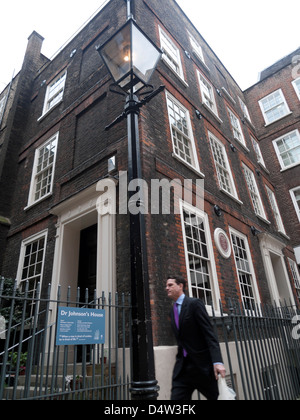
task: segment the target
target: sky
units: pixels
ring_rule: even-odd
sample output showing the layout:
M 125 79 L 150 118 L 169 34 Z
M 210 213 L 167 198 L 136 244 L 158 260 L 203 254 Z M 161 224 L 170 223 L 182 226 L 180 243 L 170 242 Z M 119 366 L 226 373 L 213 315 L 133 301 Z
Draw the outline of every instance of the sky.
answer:
M 300 0 L 253 0 L 249 1 L 235 0 L 176 0 L 242 89 L 246 89 L 258 81 L 259 72 L 271 65 L 281 58 L 289 54 L 300 46 L 300 33 L 299 28 Z M 83 3 L 72 0 L 53 0 L 44 7 L 40 0 L 16 0 L 12 1 L 2 1 L 0 5 L 0 55 L 1 59 L 0 70 L 0 93 L 11 80 L 13 72 L 17 73 L 21 68 L 29 35 L 35 30 L 46 39 L 41 52 L 50 59 L 58 49 L 69 40 L 72 36 L 103 4 L 105 0 L 87 0 Z

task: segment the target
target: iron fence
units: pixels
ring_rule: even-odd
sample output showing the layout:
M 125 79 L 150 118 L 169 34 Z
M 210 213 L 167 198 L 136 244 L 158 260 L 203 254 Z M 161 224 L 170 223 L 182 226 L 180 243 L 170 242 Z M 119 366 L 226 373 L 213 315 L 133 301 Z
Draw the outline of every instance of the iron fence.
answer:
M 34 291 L 30 290 L 30 284 L 26 283 L 24 290 L 20 292 L 15 282 L 9 283 L 0 277 L 0 400 L 129 400 L 132 374 L 131 329 L 131 303 L 129 295 L 119 294 L 97 297 L 95 292 L 92 302 L 88 290 L 83 303 L 80 289 L 73 290 L 59 288 L 55 299 L 50 299 L 50 286 L 43 297 L 39 284 Z M 221 305 L 218 312 L 213 312 L 212 323 L 221 344 L 224 361 L 228 370 L 228 381 L 235 391 L 239 400 L 291 400 L 300 398 L 300 314 L 299 309 L 290 305 L 274 306 L 257 306 L 245 309 L 238 302 L 228 301 L 226 314 Z M 60 307 L 79 308 L 89 308 L 105 311 L 106 340 L 104 344 L 64 346 L 56 345 L 57 321 L 58 312 Z
M 66 291 L 66 297 L 62 298 L 63 290 L 59 286 L 56 300 L 50 300 L 51 286 L 47 291 L 46 296 L 41 296 L 40 284 L 33 293 L 28 282 L 23 293 L 19 292 L 16 282 L 8 288 L 5 279 L 0 280 L 0 326 L 0 400 L 129 400 L 129 388 L 131 381 L 131 304 L 129 295 L 119 294 L 98 297 L 94 294 L 94 299 L 89 302 L 89 294 L 86 290 L 85 302 L 80 301 L 80 289 L 76 290 L 74 297 L 70 288 Z M 105 311 L 105 344 L 62 346 L 56 344 L 57 320 L 58 309 L 62 307 L 77 308 L 89 308 Z
M 221 343 L 225 363 L 229 370 L 228 375 L 228 381 L 230 385 L 236 392 L 239 400 L 290 400 L 299 399 L 300 395 L 300 335 L 297 326 L 300 320 L 298 307 L 286 304 L 279 307 L 275 305 L 255 305 L 246 309 L 238 302 L 228 301 L 228 314 L 223 313 L 222 305 L 220 305 L 220 313 L 214 313 L 212 319 L 213 325 Z

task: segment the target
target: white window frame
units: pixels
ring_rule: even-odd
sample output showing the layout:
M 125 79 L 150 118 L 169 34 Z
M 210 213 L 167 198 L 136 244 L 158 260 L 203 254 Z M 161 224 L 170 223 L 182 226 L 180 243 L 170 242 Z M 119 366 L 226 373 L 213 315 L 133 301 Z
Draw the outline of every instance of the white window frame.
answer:
M 251 139 L 254 151 L 255 151 L 257 157 L 257 161 L 261 166 L 262 164 L 263 168 L 267 170 L 266 166 L 261 150 L 260 146 L 257 140 L 251 135 Z
M 300 195 L 300 186 L 297 187 L 290 190 L 290 193 L 296 212 L 297 215 L 298 217 L 300 223 L 300 202 L 299 200 L 299 204 L 297 200 L 295 194 L 298 190 Z
M 247 236 L 238 231 L 231 227 L 229 227 L 230 237 L 234 258 L 237 276 L 238 281 L 242 300 L 243 304 L 245 303 L 245 298 L 247 298 L 242 288 L 241 280 L 240 275 L 247 274 L 251 277 L 251 288 L 253 292 L 253 298 L 252 299 L 255 306 L 250 309 L 244 306 L 248 315 L 254 315 L 254 312 L 258 310 L 257 305 L 261 303 L 260 295 L 259 292 L 253 263 L 251 253 Z M 245 244 L 245 248 L 240 248 L 245 250 L 247 258 L 248 268 L 243 264 L 238 264 L 236 252 L 236 248 L 233 242 L 233 236 L 240 238 Z M 244 284 L 244 285 L 246 289 L 246 284 Z
M 60 104 L 63 100 L 64 93 L 67 76 L 67 70 L 64 70 L 48 85 L 45 98 L 43 110 L 42 117 L 52 110 L 55 107 Z
M 244 135 L 239 118 L 232 112 L 230 108 L 228 108 L 229 115 L 232 128 L 233 135 L 236 140 L 245 148 L 248 150 L 246 144 L 246 143 Z
M 6 96 L 4 96 L 0 101 L 0 124 L 2 120 L 2 119 L 4 115 L 5 107 L 6 100 Z
M 298 267 L 295 261 L 294 261 L 289 258 L 288 258 L 293 279 L 297 295 L 300 303 L 300 277 Z
M 213 157 L 218 178 L 220 188 L 224 193 L 228 195 L 235 200 L 242 204 L 243 203 L 239 200 L 236 188 L 228 158 L 226 149 L 224 145 L 218 138 L 208 131 L 208 135 L 210 142 Z M 221 177 L 226 177 L 226 181 L 225 184 L 228 184 L 228 189 L 223 186 L 224 182 L 223 183 Z
M 275 139 L 273 142 L 274 147 L 279 161 L 281 166 L 281 170 L 283 171 L 298 165 L 300 164 L 300 153 L 299 156 L 299 161 L 290 164 L 286 166 L 282 157 L 282 153 L 281 153 L 279 148 L 278 143 L 286 138 L 295 134 L 298 139 L 298 143 L 299 143 L 296 147 L 296 148 L 300 147 L 300 137 L 299 130 L 294 130 L 294 131 L 287 133 L 279 138 Z M 295 149 L 295 147 L 291 149 L 287 149 L 285 153 L 290 153 L 290 151 Z
M 242 162 L 244 174 L 246 182 L 251 199 L 254 211 L 257 217 L 258 217 L 269 224 L 271 223 L 267 220 L 266 215 L 261 197 L 255 177 L 253 172 L 248 166 L 243 163 Z
M 244 115 L 244 117 L 246 117 L 248 121 L 252 124 L 252 122 L 250 116 L 249 111 L 247 106 L 241 98 L 239 96 L 239 100 L 242 111 Z
M 193 214 L 200 218 L 203 222 L 204 227 L 207 251 L 207 257 L 202 256 L 198 259 L 206 260 L 208 264 L 207 264 L 209 273 L 211 292 L 212 300 L 215 312 L 219 311 L 220 292 L 219 287 L 218 279 L 214 254 L 213 247 L 212 239 L 210 230 L 209 219 L 207 214 L 201 210 L 187 203 L 180 199 L 180 205 L 182 228 L 186 262 L 188 281 L 189 294 L 193 297 L 191 271 L 197 271 L 195 266 L 193 266 L 193 270 L 190 269 L 190 256 L 196 256 L 197 260 L 197 254 L 192 253 L 188 251 L 187 244 L 185 223 L 184 218 L 184 210 Z M 206 308 L 209 314 L 212 315 L 212 305 L 206 305 Z M 193 264 L 196 262 L 193 260 Z
M 289 108 L 284 95 L 282 89 L 278 89 L 260 100 L 259 101 L 259 105 L 261 109 L 263 116 L 265 120 L 266 126 L 272 124 L 290 114 L 291 114 L 291 112 Z M 271 96 L 276 94 L 278 92 L 281 98 L 281 102 L 277 104 L 274 104 L 274 106 L 270 106 L 270 108 L 266 108 L 264 104 Z M 282 106 L 284 109 L 284 113 L 277 118 L 275 119 L 271 119 L 268 117 L 268 113 L 275 110 L 277 108 Z
M 48 233 L 48 228 L 26 239 L 22 242 L 21 247 L 18 267 L 17 276 L 17 282 L 18 286 L 22 288 L 22 283 L 27 284 L 24 282 L 35 279 L 37 277 L 40 277 L 38 282 L 35 280 L 34 288 L 31 288 L 29 283 L 29 298 L 32 299 L 31 303 L 31 311 L 30 316 L 34 315 L 33 314 L 34 302 L 35 293 L 38 283 L 42 284 L 43 280 L 43 276 L 45 263 L 45 258 L 46 254 Z M 43 252 L 42 261 L 38 263 L 41 264 L 40 269 L 40 273 L 36 274 L 37 265 L 38 253 L 41 252 L 40 249 L 31 253 L 26 256 L 26 251 L 27 247 L 40 241 L 42 239 L 44 239 L 44 245 Z M 23 279 L 23 272 L 25 268 L 25 259 L 29 256 L 29 261 L 33 263 L 26 266 L 34 268 L 34 275 L 28 276 Z
M 215 95 L 213 86 L 201 72 L 197 69 L 198 78 L 202 100 L 202 104 L 211 112 L 221 121 L 219 118 L 218 112 Z
M 193 51 L 193 52 L 197 57 L 205 66 L 206 68 L 206 64 L 204 59 L 203 50 L 199 43 L 196 40 L 192 35 L 188 32 L 189 37 L 191 46 Z
M 300 102 L 300 77 L 296 79 L 292 82 L 292 84 L 295 90 L 299 100 Z
M 29 193 L 28 204 L 25 210 L 52 195 L 53 189 L 55 170 L 56 161 L 58 144 L 59 134 L 60 133 L 56 133 L 39 147 L 36 149 L 32 174 L 30 189 Z M 53 160 L 43 167 L 43 163 L 46 163 L 42 158 L 41 152 L 52 143 L 56 143 L 54 153 Z M 37 198 L 35 197 L 38 191 L 42 191 L 40 190 L 47 187 L 48 191 L 44 194 L 42 194 Z M 44 175 L 51 170 L 51 174 L 50 175 L 51 179 L 49 184 L 49 174 L 44 177 L 40 180 L 38 178 Z M 40 181 L 47 182 L 47 184 L 43 186 L 41 185 L 41 189 L 37 190 L 38 186 L 42 182 Z M 41 169 L 39 171 L 38 169 L 40 165 Z
M 166 92 L 166 100 L 169 120 L 173 149 L 173 156 L 180 160 L 183 163 L 194 170 L 196 170 L 203 178 L 204 176 L 200 171 L 195 142 L 191 123 L 190 114 L 188 110 L 172 95 L 168 92 Z M 191 156 L 191 163 L 182 156 L 176 144 L 176 139 L 174 138 L 173 129 L 176 133 L 189 143 L 189 149 Z M 184 132 L 174 124 L 172 122 L 173 117 L 169 106 L 170 101 L 173 105 L 173 109 L 175 113 L 175 108 L 178 108 L 185 116 L 186 125 L 182 125 L 187 132 Z M 182 153 L 186 153 L 183 150 Z
M 182 62 L 180 51 L 179 49 L 169 35 L 159 26 L 160 42 L 163 53 L 162 58 L 169 68 L 182 80 L 186 83 L 184 79 L 183 67 Z
M 273 213 L 276 223 L 278 231 L 281 233 L 286 236 L 286 232 L 281 215 L 278 205 L 278 203 L 274 192 L 266 185 L 267 194 L 269 199 L 270 203 Z
M 106 180 L 103 186 L 103 181 L 94 184 L 68 199 L 51 209 L 51 214 L 57 217 L 56 228 L 56 233 L 53 237 L 55 240 L 55 250 L 52 277 L 51 299 L 53 303 L 51 303 L 52 314 L 51 321 L 55 322 L 56 312 L 54 312 L 57 289 L 59 285 L 71 286 L 73 291 L 77 288 L 77 284 L 80 242 L 81 230 L 93 225 L 98 224 L 97 244 L 97 275 L 96 286 L 97 296 L 101 296 L 102 292 L 107 296 L 116 292 L 116 215 L 108 211 L 107 203 L 112 204 L 115 200 L 115 188 L 112 187 L 113 181 Z M 71 265 L 68 261 L 72 261 Z

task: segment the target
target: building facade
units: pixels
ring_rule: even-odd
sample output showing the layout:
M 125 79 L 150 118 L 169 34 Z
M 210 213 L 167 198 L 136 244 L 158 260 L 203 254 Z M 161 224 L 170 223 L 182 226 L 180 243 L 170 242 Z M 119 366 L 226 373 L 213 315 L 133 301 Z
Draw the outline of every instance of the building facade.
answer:
M 290 242 L 294 249 L 297 264 L 300 265 L 300 212 L 300 189 L 299 185 L 300 175 L 300 139 L 299 135 L 300 113 L 299 105 L 300 97 L 300 48 L 263 71 L 257 84 L 248 89 L 245 93 L 251 112 L 255 119 L 260 148 L 265 159 L 265 164 L 269 171 L 271 180 L 276 187 L 277 203 L 268 190 L 269 196 L 276 214 L 281 213 L 284 220 L 284 231 L 279 218 L 277 222 L 278 228 L 282 235 L 286 235 L 290 238 Z M 297 268 L 294 260 L 289 260 L 291 270 L 296 280 L 298 297 L 300 285 L 297 281 Z
M 189 295 L 203 299 L 210 314 L 219 311 L 219 301 L 228 311 L 228 299 L 236 299 L 249 311 L 261 304 L 286 300 L 293 305 L 299 305 L 298 272 L 294 251 L 296 245 L 291 218 L 279 201 L 293 190 L 297 202 L 297 172 L 288 192 L 278 180 L 266 142 L 261 138 L 267 135 L 253 89 L 243 92 L 213 51 L 182 11 L 174 0 L 135 0 L 134 15 L 139 26 L 164 53 L 151 82 L 155 86 L 165 85 L 165 90 L 141 110 L 139 126 L 143 177 L 148 186 L 148 211 L 145 217 L 153 331 L 157 368 L 163 380 L 167 368 L 171 372 L 174 341 L 168 318 L 170 304 L 165 292 L 166 278 L 172 273 L 179 273 L 188 278 Z M 128 171 L 126 122 L 121 122 L 107 132 L 104 128 L 124 110 L 119 96 L 110 91 L 111 79 L 96 49 L 110 38 L 126 21 L 126 5 L 124 0 L 112 0 L 51 61 L 41 54 L 42 37 L 34 32 L 30 37 L 22 71 L 12 80 L 16 87 L 5 111 L 5 126 L 1 130 L 0 170 L 1 200 L 0 208 L 1 238 L 0 272 L 3 276 L 17 279 L 21 289 L 27 279 L 33 292 L 40 281 L 44 291 L 51 282 L 53 297 L 59 284 L 66 291 L 69 286 L 103 292 L 130 292 L 129 213 L 119 199 L 127 185 L 122 176 Z M 117 215 L 100 211 L 108 197 L 98 184 L 105 179 L 114 179 L 117 196 Z M 158 184 L 161 188 L 158 201 L 151 187 Z M 170 208 L 163 207 L 163 199 L 170 192 Z M 296 94 L 290 107 L 299 113 Z M 272 140 L 285 135 L 284 129 L 279 135 L 267 133 Z M 8 94 L 6 89 L 0 96 L 0 102 Z

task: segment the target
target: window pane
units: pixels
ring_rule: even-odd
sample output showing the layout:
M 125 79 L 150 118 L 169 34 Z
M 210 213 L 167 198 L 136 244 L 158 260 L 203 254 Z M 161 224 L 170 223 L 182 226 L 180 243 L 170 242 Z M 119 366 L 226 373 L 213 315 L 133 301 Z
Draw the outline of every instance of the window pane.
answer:
M 203 220 L 194 213 L 184 210 L 184 223 L 186 247 L 188 253 L 190 274 L 192 291 L 194 297 L 202 299 L 206 305 L 212 305 L 212 289 L 211 285 L 210 262 L 208 252 L 205 229 Z
M 29 293 L 28 297 L 33 300 L 29 302 L 29 312 L 26 316 L 31 317 L 34 312 L 35 302 L 34 300 L 37 286 L 42 280 L 42 271 L 45 254 L 45 237 L 42 237 L 26 245 L 25 250 L 20 287 L 22 291 L 25 291 L 25 285 L 28 280 L 29 286 Z
M 283 95 L 280 90 L 278 90 L 267 97 L 263 99 L 262 99 L 260 103 L 262 104 L 263 110 L 265 117 L 267 123 L 271 123 L 281 118 L 287 114 L 288 113 L 288 109 L 285 102 Z
M 47 90 L 46 99 L 46 103 L 45 110 L 43 111 L 47 112 L 59 102 L 61 101 L 63 97 L 66 79 L 67 74 L 68 73 L 64 72 L 53 82 L 50 85 Z
M 216 115 L 217 113 L 217 109 L 212 85 L 198 72 L 199 79 L 200 83 L 200 87 L 202 96 L 202 100 Z
M 242 298 L 243 303 L 246 310 L 255 310 L 255 299 L 253 287 L 253 281 L 252 274 L 250 268 L 250 256 L 248 256 L 246 245 L 244 239 L 234 234 L 231 234 L 237 270 L 240 287 Z
M 229 194 L 234 195 L 234 191 L 230 176 L 228 165 L 225 157 L 226 153 L 225 149 L 211 134 L 209 137 L 216 169 L 218 178 L 220 184 L 220 188 L 228 192 Z
M 174 71 L 181 77 L 182 77 L 181 62 L 179 50 L 165 32 L 160 29 L 161 47 L 161 48 L 163 52 L 163 57 Z
M 277 141 L 276 140 L 277 147 L 283 163 L 284 167 L 287 167 L 297 163 L 300 163 L 300 139 L 298 131 L 293 132 L 287 135 L 283 138 Z
M 250 195 L 254 209 L 255 213 L 260 216 L 265 218 L 265 215 L 263 207 L 260 196 L 255 179 L 253 172 L 247 167 L 244 164 L 244 169 L 245 177 Z
M 172 131 L 171 130 L 172 135 L 174 150 L 175 154 L 189 164 L 194 166 L 194 162 L 191 142 L 192 140 L 188 122 L 188 113 L 185 109 L 181 108 L 178 104 L 169 98 L 167 102 L 168 106 L 169 117 L 171 125 Z
M 57 136 L 56 136 L 38 150 L 38 157 L 36 170 L 35 183 L 34 202 L 40 199 L 51 192 L 53 174 L 55 157 L 57 149 L 57 142 L 58 144 Z

